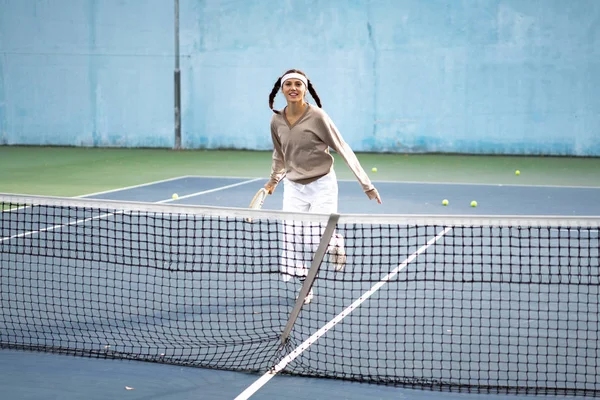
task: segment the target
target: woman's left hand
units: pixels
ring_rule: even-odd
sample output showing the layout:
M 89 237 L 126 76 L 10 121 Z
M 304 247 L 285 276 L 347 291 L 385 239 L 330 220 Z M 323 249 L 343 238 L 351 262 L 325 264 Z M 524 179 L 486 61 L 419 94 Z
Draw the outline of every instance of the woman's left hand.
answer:
M 376 188 L 374 188 L 370 190 L 365 192 L 369 198 L 371 200 L 376 199 L 377 201 L 377 203 L 382 204 L 382 201 L 380 196 Z

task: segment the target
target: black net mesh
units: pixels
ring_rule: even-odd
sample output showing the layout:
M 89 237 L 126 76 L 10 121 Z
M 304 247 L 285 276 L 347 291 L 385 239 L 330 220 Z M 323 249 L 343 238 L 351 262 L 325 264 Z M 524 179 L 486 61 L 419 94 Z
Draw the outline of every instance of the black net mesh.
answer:
M 118 358 L 241 371 L 265 372 L 325 326 L 327 331 L 282 368 L 282 373 L 443 390 L 511 393 L 600 395 L 599 297 L 600 280 L 598 219 L 562 220 L 525 220 L 388 217 L 341 216 L 327 253 L 343 252 L 348 260 L 340 266 L 330 253 L 326 254 L 312 286 L 313 300 L 303 306 L 284 347 L 280 339 L 324 231 L 328 217 L 260 211 L 167 206 L 3 195 L 0 217 L 0 347 L 108 358 Z

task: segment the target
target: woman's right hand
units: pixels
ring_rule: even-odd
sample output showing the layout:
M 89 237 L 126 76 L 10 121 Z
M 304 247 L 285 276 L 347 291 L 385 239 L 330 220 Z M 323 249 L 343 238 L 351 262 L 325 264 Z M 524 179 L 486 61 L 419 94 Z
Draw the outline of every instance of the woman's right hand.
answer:
M 264 185 L 264 187 L 267 191 L 270 196 L 274 191 L 276 186 L 276 184 L 270 181 Z

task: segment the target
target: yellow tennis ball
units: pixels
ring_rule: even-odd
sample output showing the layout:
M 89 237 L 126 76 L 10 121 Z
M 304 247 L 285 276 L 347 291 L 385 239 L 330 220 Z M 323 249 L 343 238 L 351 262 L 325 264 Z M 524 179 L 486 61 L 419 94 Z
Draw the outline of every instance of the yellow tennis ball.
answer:
M 515 175 L 520 175 L 520 171 L 518 170 L 516 170 L 515 173 Z
M 450 203 L 449 202 L 447 199 L 444 199 L 442 202 L 443 205 L 446 206 Z
M 178 199 L 179 197 L 177 193 L 175 193 L 172 195 L 172 199 Z
M 372 170 L 372 172 L 377 172 L 377 168 L 375 167 L 373 167 Z
M 477 207 L 478 203 L 477 205 L 477 201 L 472 201 L 471 203 L 471 207 Z

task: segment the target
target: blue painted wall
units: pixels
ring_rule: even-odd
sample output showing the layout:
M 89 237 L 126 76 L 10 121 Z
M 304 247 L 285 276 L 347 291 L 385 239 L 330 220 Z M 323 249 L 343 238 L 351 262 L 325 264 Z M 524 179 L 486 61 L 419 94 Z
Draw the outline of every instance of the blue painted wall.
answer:
M 182 145 L 187 148 L 229 148 L 270 149 L 268 95 L 277 77 L 288 68 L 305 69 L 316 88 L 325 107 L 355 151 L 484 153 L 600 156 L 600 0 L 180 0 L 180 34 L 182 82 Z M 170 0 L 0 0 L 0 143 L 92 146 L 173 147 L 174 2 Z M 276 107 L 283 107 L 283 98 L 278 96 Z

